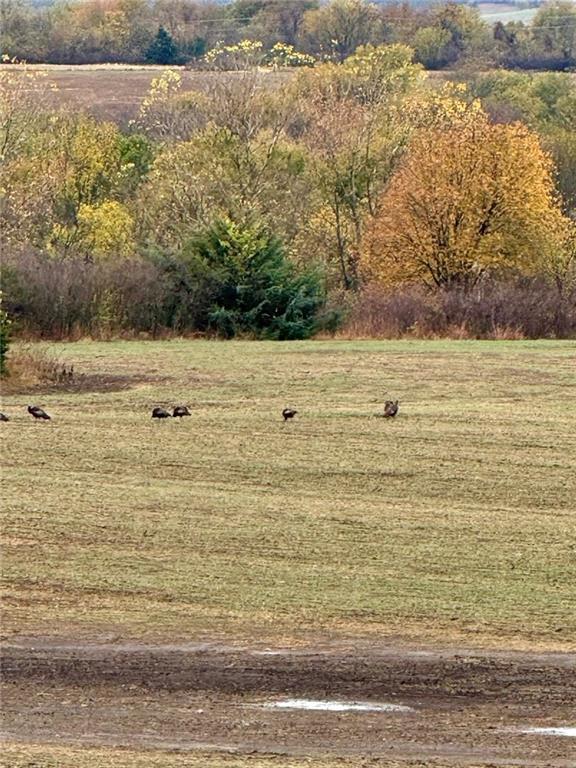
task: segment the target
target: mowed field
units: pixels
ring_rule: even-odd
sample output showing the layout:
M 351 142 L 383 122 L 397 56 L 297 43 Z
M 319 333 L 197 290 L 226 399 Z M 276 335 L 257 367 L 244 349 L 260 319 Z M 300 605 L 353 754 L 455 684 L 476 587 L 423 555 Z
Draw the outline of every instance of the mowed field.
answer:
M 112 121 L 124 126 L 137 118 L 142 101 L 149 91 L 153 79 L 159 77 L 168 70 L 178 71 L 182 78 L 182 91 L 210 92 L 214 87 L 223 82 L 233 83 L 244 76 L 243 72 L 196 71 L 178 67 L 107 64 L 83 65 L 59 65 L 40 64 L 36 65 L 11 65 L 8 71 L 34 71 L 56 87 L 53 96 L 57 104 L 63 104 L 90 113 L 98 119 Z M 298 70 L 274 70 L 262 68 L 260 72 L 263 87 L 277 89 L 297 75 Z M 451 72 L 428 72 L 431 84 L 441 83 L 451 76 Z
M 2 455 L 4 749 L 0 764 L 9 768 L 201 767 L 206 768 L 334 768 L 348 766 L 573 766 L 574 738 L 523 733 L 526 726 L 573 727 L 576 699 L 576 573 L 576 342 L 402 341 L 226 342 L 176 341 L 49 344 L 51 352 L 75 367 L 76 381 L 70 388 L 21 392 L 8 384 L 3 398 Z M 405 709 L 396 713 L 274 711 L 265 707 L 282 697 L 390 702 Z M 152 406 L 190 405 L 192 417 L 155 422 L 150 417 Z M 51 413 L 51 422 L 35 423 L 25 410 L 32 401 Z M 396 420 L 378 416 L 388 396 L 401 400 Z M 299 409 L 295 420 L 284 425 L 280 413 L 286 405 Z
M 74 364 L 79 384 L 68 391 L 5 396 L 3 407 L 13 420 L 2 425 L 4 548 L 3 575 L 9 589 L 4 632 L 92 633 L 112 628 L 123 635 L 184 637 L 206 631 L 274 635 L 313 631 L 400 633 L 423 641 L 465 638 L 469 642 L 520 647 L 569 648 L 576 639 L 576 442 L 576 343 L 570 342 L 377 342 L 243 343 L 173 341 L 54 344 L 53 353 Z M 158 423 L 149 417 L 153 405 L 189 404 L 192 417 Z M 30 399 L 53 414 L 51 423 L 35 423 L 24 409 Z M 394 421 L 377 417 L 387 396 L 400 398 L 400 414 Z M 295 420 L 284 425 L 279 412 L 287 405 L 300 410 Z
M 142 101 L 148 93 L 153 80 L 169 70 L 176 71 L 182 76 L 182 92 L 192 91 L 209 92 L 217 83 L 226 82 L 232 83 L 243 76 L 243 72 L 217 72 L 188 70 L 182 67 L 175 67 L 111 64 L 79 65 L 60 65 L 38 64 L 24 67 L 19 65 L 11 66 L 10 71 L 30 71 L 38 73 L 49 83 L 57 87 L 54 96 L 57 103 L 70 105 L 93 115 L 100 120 L 113 121 L 123 125 L 137 118 Z M 263 84 L 271 89 L 278 87 L 293 77 L 294 71 L 261 69 Z

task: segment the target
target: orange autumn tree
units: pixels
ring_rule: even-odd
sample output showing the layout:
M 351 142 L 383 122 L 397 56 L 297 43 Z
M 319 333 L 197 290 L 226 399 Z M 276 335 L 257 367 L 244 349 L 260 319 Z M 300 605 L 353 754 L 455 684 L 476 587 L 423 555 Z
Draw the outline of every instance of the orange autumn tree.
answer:
M 421 130 L 414 137 L 402 163 L 379 200 L 378 210 L 364 242 L 363 263 L 365 276 L 386 285 L 420 282 L 432 287 L 454 285 L 472 286 L 482 275 L 506 272 L 534 273 L 560 246 L 554 233 L 561 230 L 563 217 L 557 202 L 554 186 L 552 161 L 540 146 L 538 137 L 521 124 L 493 125 L 481 111 L 441 130 Z

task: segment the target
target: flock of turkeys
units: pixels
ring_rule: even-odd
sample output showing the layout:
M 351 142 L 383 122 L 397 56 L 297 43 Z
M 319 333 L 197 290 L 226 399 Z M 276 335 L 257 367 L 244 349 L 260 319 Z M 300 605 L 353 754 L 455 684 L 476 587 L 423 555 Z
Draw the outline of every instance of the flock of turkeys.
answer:
M 168 410 L 161 407 L 155 407 L 152 412 L 152 418 L 158 419 L 179 418 L 192 415 L 186 405 L 175 406 L 171 414 Z M 41 407 L 28 405 L 27 409 L 28 413 L 36 420 L 50 420 L 51 418 Z M 383 417 L 395 417 L 399 409 L 399 401 L 389 401 L 385 402 Z M 289 408 L 285 408 L 282 412 L 282 416 L 285 422 L 293 418 L 299 411 Z M 9 417 L 0 412 L 0 421 L 10 421 Z

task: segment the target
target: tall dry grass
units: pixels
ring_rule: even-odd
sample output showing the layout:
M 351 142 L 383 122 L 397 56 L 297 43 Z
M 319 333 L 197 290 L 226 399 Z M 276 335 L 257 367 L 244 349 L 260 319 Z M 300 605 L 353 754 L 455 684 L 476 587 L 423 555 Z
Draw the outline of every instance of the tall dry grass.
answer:
M 33 390 L 39 387 L 68 387 L 74 384 L 76 380 L 74 365 L 61 359 L 55 354 L 42 346 L 27 344 L 16 344 L 11 347 L 8 357 L 7 366 L 8 374 L 2 381 L 2 389 L 4 394 L 19 391 Z
M 576 337 L 576 288 L 560 293 L 557 287 L 541 278 L 523 278 L 509 282 L 486 281 L 471 291 L 455 288 L 431 292 L 419 287 L 410 287 L 388 291 L 376 286 L 367 287 L 352 305 L 347 321 L 340 334 L 349 338 L 453 338 L 457 339 L 478 338 L 482 339 L 571 338 Z

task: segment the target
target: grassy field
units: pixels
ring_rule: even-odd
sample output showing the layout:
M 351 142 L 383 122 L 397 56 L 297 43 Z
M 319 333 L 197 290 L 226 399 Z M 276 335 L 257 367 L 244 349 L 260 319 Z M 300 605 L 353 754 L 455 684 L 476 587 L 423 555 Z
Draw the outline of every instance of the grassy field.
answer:
M 0 757 L 0 767 L 5 768 L 108 768 L 112 765 L 116 768 L 241 768 L 245 766 L 252 768 L 341 768 L 358 768 L 362 766 L 375 768 L 453 768 L 453 764 L 449 765 L 436 761 L 432 763 L 419 760 L 398 762 L 384 759 L 369 758 L 360 762 L 358 758 L 288 758 L 284 756 L 271 756 L 267 757 L 205 754 L 188 754 L 184 755 L 149 752 L 145 753 L 126 750 L 81 749 L 52 746 L 31 746 L 3 745 L 4 755 Z
M 419 642 L 465 642 L 473 645 L 569 649 L 576 638 L 576 442 L 576 342 L 437 341 L 276 343 L 173 341 L 149 342 L 76 343 L 51 347 L 83 377 L 76 390 L 5 394 L 2 410 L 13 418 L 2 426 L 4 637 L 17 633 L 163 638 L 214 636 L 292 639 L 330 633 L 394 635 Z M 190 404 L 192 418 L 157 423 L 149 418 L 153 405 Z M 388 395 L 400 398 L 401 410 L 395 421 L 375 417 Z M 36 423 L 24 412 L 28 401 L 44 406 L 53 417 L 50 423 Z M 288 404 L 300 410 L 294 422 L 284 425 L 279 411 Z
M 40 64 L 38 65 L 26 65 L 26 69 L 44 74 L 47 82 L 54 84 L 57 89 L 56 97 L 58 102 L 65 103 L 84 110 L 103 120 L 111 120 L 123 124 L 137 117 L 142 101 L 149 91 L 152 80 L 160 76 L 169 69 L 179 71 L 182 77 L 182 91 L 209 91 L 217 81 L 227 80 L 232 82 L 244 74 L 239 72 L 224 72 L 192 71 L 177 67 L 106 64 L 84 65 L 58 65 Z M 271 89 L 276 88 L 294 76 L 294 71 L 284 71 L 262 70 L 262 76 Z

